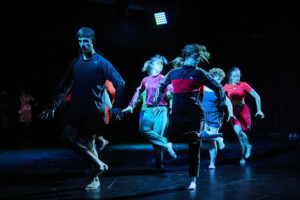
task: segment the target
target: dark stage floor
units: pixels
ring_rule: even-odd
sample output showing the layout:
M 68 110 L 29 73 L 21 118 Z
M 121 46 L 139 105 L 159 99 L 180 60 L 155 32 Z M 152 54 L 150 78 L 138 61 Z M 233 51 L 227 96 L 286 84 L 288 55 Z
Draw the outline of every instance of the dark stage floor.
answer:
M 0 199 L 36 199 L 40 200 L 57 199 L 103 199 L 107 200 L 140 199 L 203 199 L 242 199 L 260 200 L 269 199 L 300 199 L 300 193 L 300 166 L 300 154 L 299 141 L 291 141 L 286 138 L 273 137 L 258 139 L 252 142 L 254 148 L 252 155 L 245 166 L 239 166 L 239 146 L 236 140 L 226 142 L 226 148 L 219 152 L 216 163 L 216 170 L 208 170 L 208 154 L 207 145 L 203 145 L 201 152 L 201 164 L 200 175 L 197 181 L 197 189 L 193 191 L 183 190 L 187 182 L 187 160 L 186 156 L 187 146 L 183 144 L 174 144 L 174 148 L 178 155 L 178 160 L 166 160 L 166 173 L 155 173 L 153 166 L 153 158 L 152 147 L 148 144 L 129 144 L 109 145 L 101 154 L 101 159 L 109 165 L 110 170 L 101 176 L 101 189 L 87 193 L 81 189 L 86 182 L 86 177 L 89 173 L 88 167 L 84 164 L 83 160 L 67 148 L 25 148 L 1 150 L 0 155 L 1 184 Z

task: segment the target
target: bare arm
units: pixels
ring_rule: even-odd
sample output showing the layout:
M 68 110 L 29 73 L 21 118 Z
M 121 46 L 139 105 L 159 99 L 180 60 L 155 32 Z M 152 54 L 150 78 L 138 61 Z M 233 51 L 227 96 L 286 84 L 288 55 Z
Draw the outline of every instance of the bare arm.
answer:
M 253 89 L 252 89 L 250 93 L 250 95 L 254 97 L 256 102 L 257 112 L 255 116 L 260 115 L 262 120 L 263 117 L 264 119 L 264 115 L 262 111 L 261 110 L 261 101 L 260 97 L 257 92 Z
M 236 118 L 233 113 L 233 108 L 231 102 L 226 95 L 226 104 L 228 111 L 228 116 L 227 123 L 229 121 L 231 117 L 232 117 L 236 119 Z

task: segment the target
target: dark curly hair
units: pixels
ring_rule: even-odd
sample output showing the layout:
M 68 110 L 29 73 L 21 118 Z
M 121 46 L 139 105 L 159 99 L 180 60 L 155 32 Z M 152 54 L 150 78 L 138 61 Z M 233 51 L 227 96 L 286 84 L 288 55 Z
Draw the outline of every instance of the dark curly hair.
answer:
M 205 62 L 209 63 L 210 53 L 209 53 L 204 45 L 194 44 L 188 44 L 183 48 L 181 57 L 185 60 L 185 59 L 189 57 L 193 54 L 195 53 L 199 54 L 200 58 L 200 62 L 207 61 Z

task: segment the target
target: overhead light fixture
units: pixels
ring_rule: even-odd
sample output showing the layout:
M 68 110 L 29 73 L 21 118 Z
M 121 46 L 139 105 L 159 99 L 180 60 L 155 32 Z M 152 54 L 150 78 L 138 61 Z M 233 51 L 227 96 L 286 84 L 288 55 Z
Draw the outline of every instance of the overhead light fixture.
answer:
M 167 24 L 167 20 L 166 17 L 165 12 L 160 12 L 158 13 L 154 13 L 155 21 L 156 21 L 156 25 L 160 25 Z

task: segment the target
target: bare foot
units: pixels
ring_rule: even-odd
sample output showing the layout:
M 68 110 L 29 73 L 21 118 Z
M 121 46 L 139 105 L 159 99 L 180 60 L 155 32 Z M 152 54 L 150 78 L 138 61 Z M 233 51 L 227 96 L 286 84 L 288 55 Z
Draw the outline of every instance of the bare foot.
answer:
M 100 186 L 100 182 L 98 177 L 94 177 L 96 178 L 93 178 L 91 182 L 85 187 L 85 191 L 89 191 L 98 189 Z
M 215 139 L 217 142 L 221 151 L 222 150 L 225 148 L 225 145 L 223 141 L 225 140 L 221 137 L 219 137 Z
M 187 190 L 192 190 L 196 189 L 196 182 L 192 181 L 191 181 L 187 188 Z
M 211 170 L 214 170 L 215 168 L 215 167 L 214 163 L 211 163 L 208 168 Z
M 177 157 L 177 156 L 173 149 L 172 144 L 173 143 L 168 143 L 168 147 L 167 150 L 171 158 L 172 157 L 174 159 L 178 158 Z
M 241 158 L 240 163 L 240 165 L 245 165 L 246 164 L 246 160 L 243 158 Z
M 245 158 L 249 158 L 251 154 L 252 147 L 253 146 L 249 145 L 248 144 L 245 156 Z

